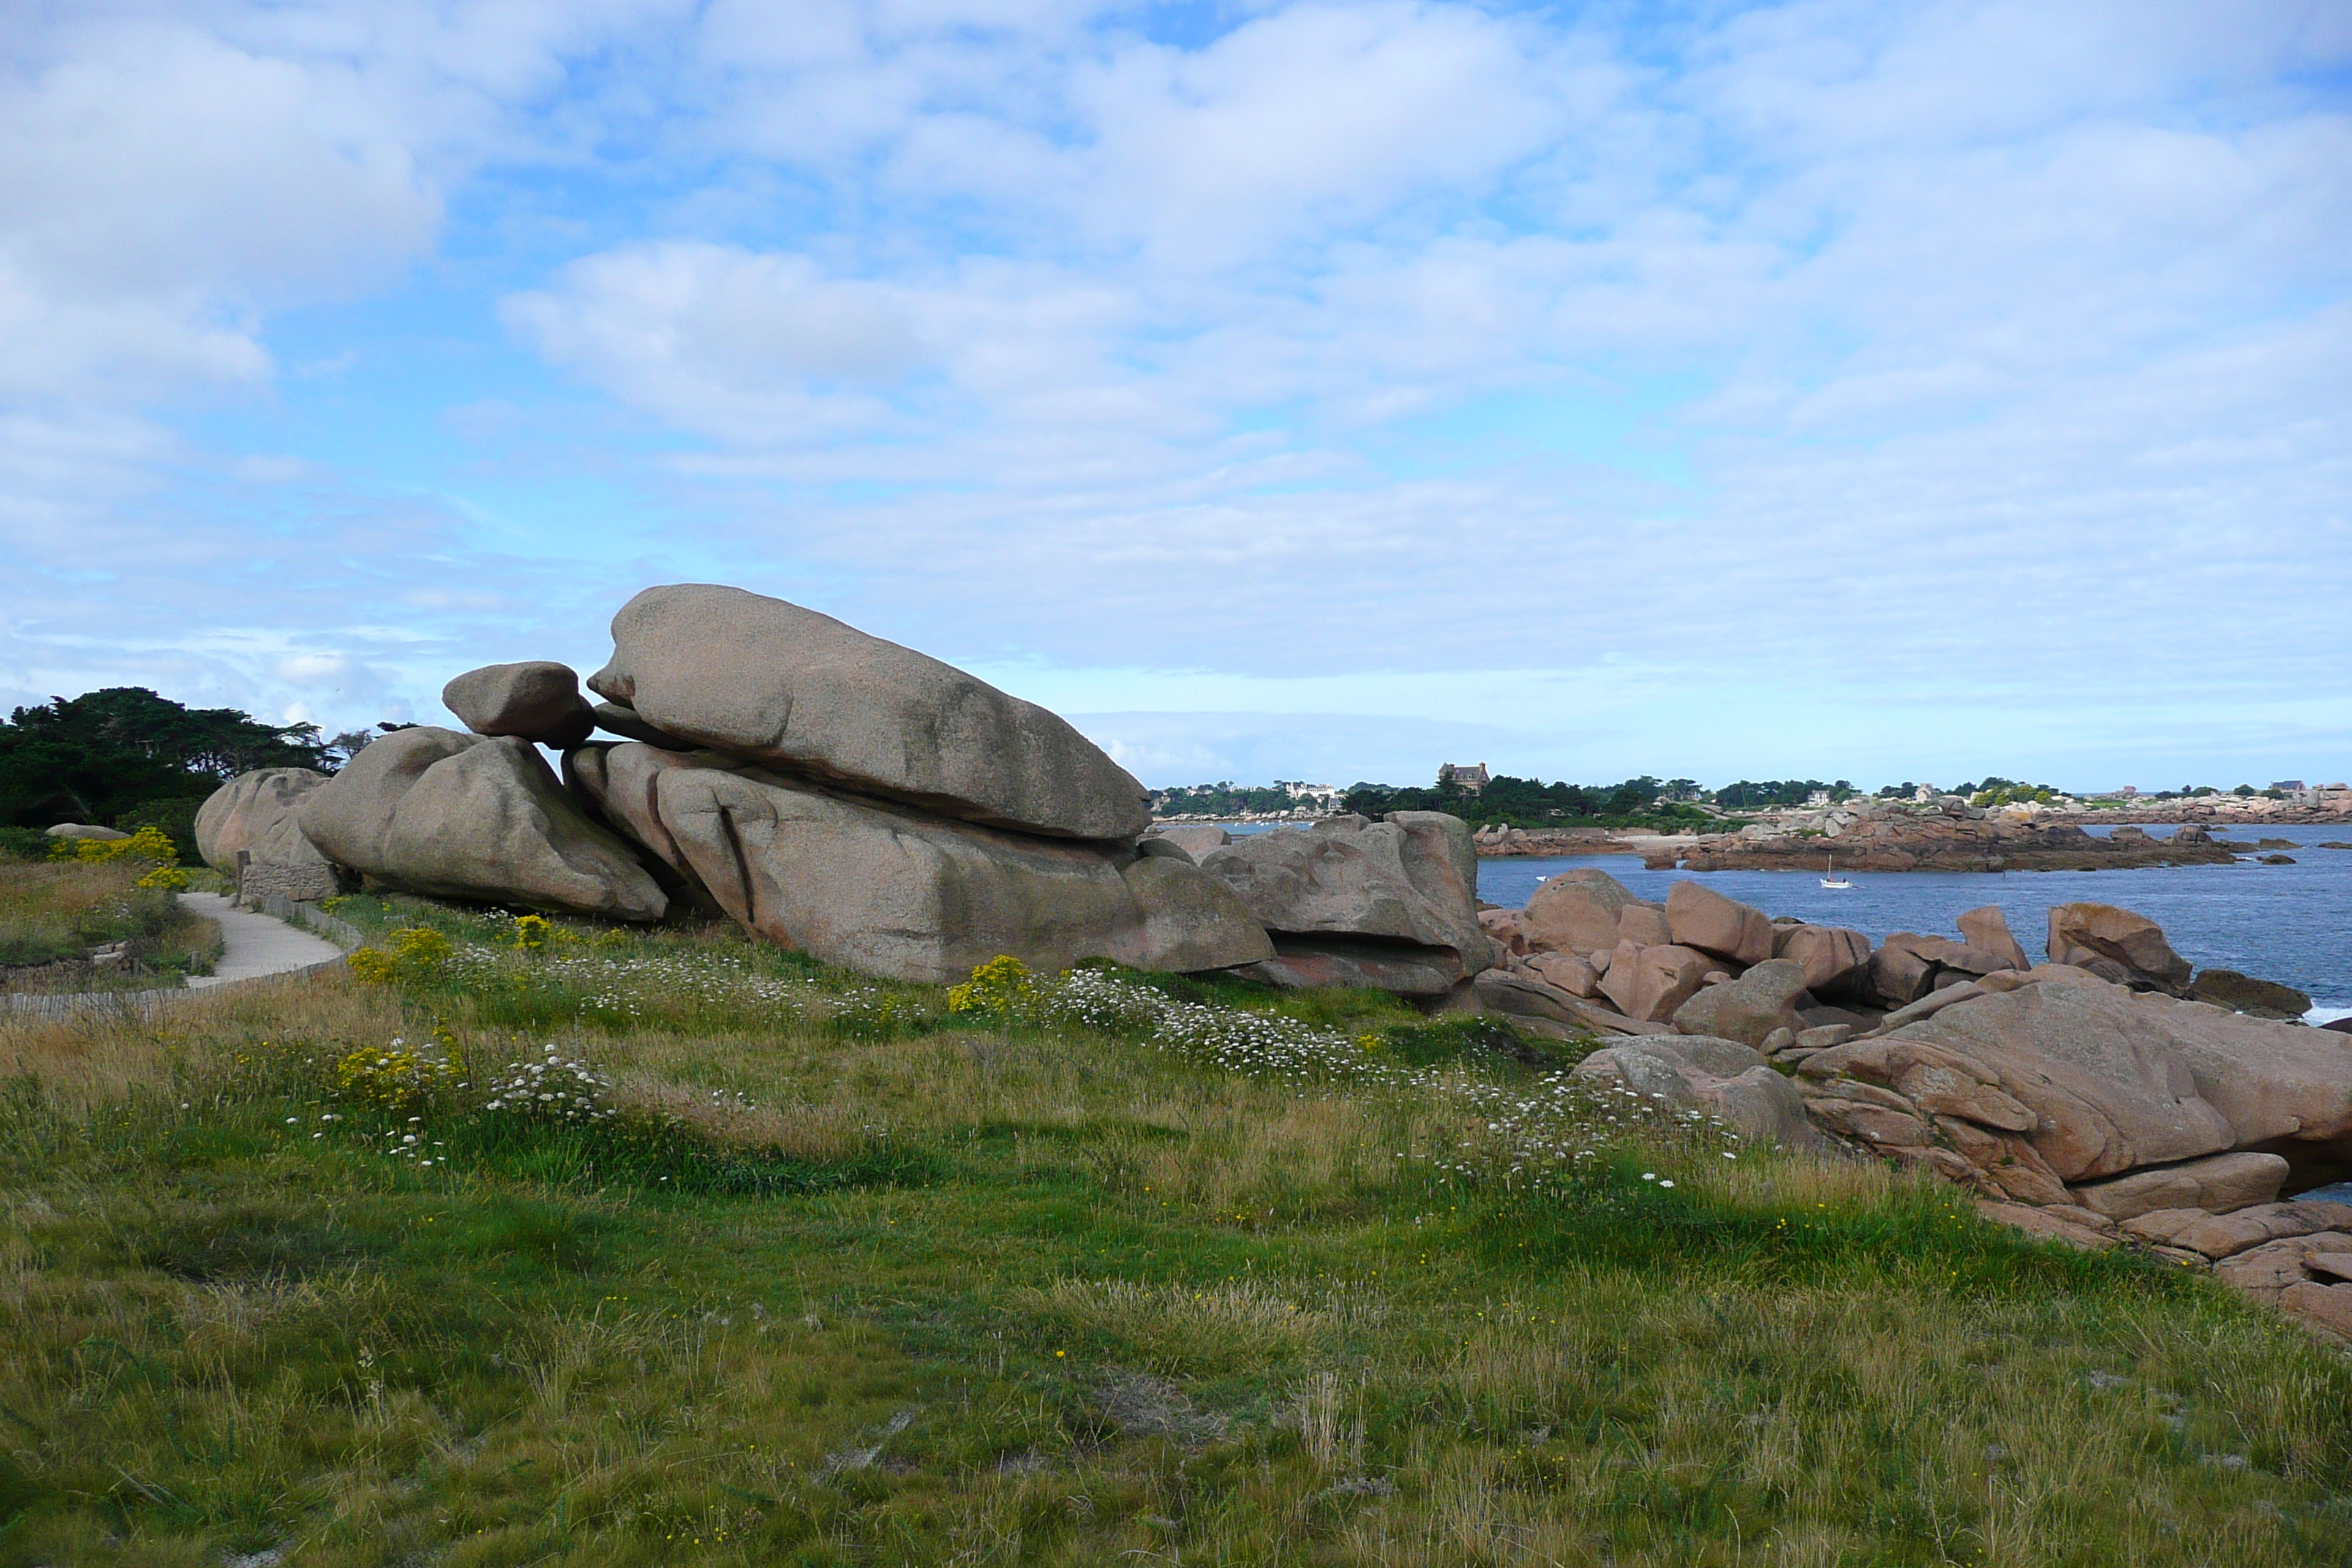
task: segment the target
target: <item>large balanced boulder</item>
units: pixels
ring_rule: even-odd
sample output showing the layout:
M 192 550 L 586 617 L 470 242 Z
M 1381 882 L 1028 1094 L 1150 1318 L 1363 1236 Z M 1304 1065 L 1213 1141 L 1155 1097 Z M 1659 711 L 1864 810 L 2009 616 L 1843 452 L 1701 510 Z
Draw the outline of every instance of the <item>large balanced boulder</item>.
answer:
M 239 775 L 214 793 L 198 810 L 194 826 L 198 853 L 207 865 L 235 878 L 240 871 L 239 856 L 245 856 L 241 890 L 253 899 L 275 893 L 296 900 L 315 900 L 335 896 L 342 888 L 336 868 L 302 833 L 298 816 L 305 799 L 330 782 L 327 776 L 304 768 L 257 769 Z
M 667 896 L 627 846 L 581 813 L 532 744 L 517 737 L 490 738 L 423 725 L 391 733 L 362 750 L 333 779 L 309 793 L 299 809 L 299 830 L 327 857 L 388 887 L 416 892 L 642 921 L 659 921 L 667 910 Z
M 871 800 L 770 772 L 711 751 L 682 754 L 629 743 L 571 757 L 575 785 L 596 801 L 606 818 L 698 884 L 730 917 L 765 939 L 873 975 L 919 982 L 950 982 L 999 954 L 1052 972 L 1096 956 L 1153 971 L 1195 971 L 1246 964 L 1273 957 L 1272 944 L 1236 897 L 1171 846 L 1129 847 L 1012 834 L 897 803 Z
M 577 673 L 569 667 L 553 661 L 528 661 L 488 666 L 465 672 L 444 685 L 443 702 L 470 731 L 486 736 L 513 736 L 562 750 L 581 744 L 594 729 L 594 718 L 587 701 L 580 693 Z
M 723 585 L 681 584 L 648 588 L 632 598 L 613 619 L 614 654 L 588 686 L 658 732 L 756 763 L 972 821 L 1049 837 L 1131 838 L 1150 826 L 1150 800 L 1139 784 L 1064 720 L 943 663 L 789 603 Z
M 1496 951 L 1476 916 L 1476 855 L 1465 823 L 1444 813 L 1397 812 L 1378 824 L 1352 816 L 1325 820 L 1307 831 L 1283 830 L 1246 837 L 1205 854 L 1201 868 L 1229 888 L 1274 940 L 1276 954 L 1261 977 L 1286 984 L 1367 984 L 1409 995 L 1437 995 L 1491 965 Z
M 2052 963 L 2084 968 L 2108 980 L 2139 988 L 2180 993 L 2191 977 L 2192 965 L 2172 948 L 2159 925 L 2130 910 L 2095 902 L 2075 902 L 2053 906 L 2049 912 L 2048 955 Z

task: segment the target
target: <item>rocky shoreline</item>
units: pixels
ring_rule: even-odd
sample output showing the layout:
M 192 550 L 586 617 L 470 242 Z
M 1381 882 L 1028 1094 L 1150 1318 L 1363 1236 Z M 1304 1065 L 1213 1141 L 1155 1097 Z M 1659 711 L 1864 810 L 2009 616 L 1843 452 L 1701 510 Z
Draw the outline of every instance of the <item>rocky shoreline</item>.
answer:
M 2020 813 L 1986 811 L 1948 796 L 1940 802 L 1900 805 L 1866 798 L 1744 826 L 1733 832 L 1674 836 L 1615 833 L 1601 829 L 1533 830 L 1489 826 L 1474 837 L 1477 854 L 1487 858 L 1639 854 L 1648 869 L 1722 870 L 1822 870 L 1830 865 L 1853 871 L 1927 871 L 2086 870 L 2232 863 L 2241 854 L 2283 847 L 2281 842 L 2217 839 L 2203 822 L 2183 823 L 2168 837 L 2155 837 L 2136 823 L 2118 825 L 2112 836 L 2093 836 L 2077 824 Z
M 1642 900 L 1602 871 L 1583 868 L 1547 880 L 1523 910 L 1486 909 L 1479 917 L 1505 957 L 1474 980 L 1472 1005 L 1532 1032 L 1602 1041 L 1577 1068 L 1791 1148 L 1842 1148 L 1932 1173 L 1974 1192 L 1987 1216 L 2080 1248 L 2138 1246 L 2336 1336 L 2352 1338 L 2352 1206 L 2309 1197 L 2352 1174 L 2352 1021 L 2313 1029 L 2299 1023 L 2309 996 L 2236 972 L 2193 969 L 2151 921 L 2111 905 L 2071 902 L 2050 910 L 2045 963 L 2029 956 L 1996 907 L 1962 912 L 1954 937 L 1897 931 L 1874 949 L 1864 932 L 1772 917 L 1691 880 L 1677 881 L 1663 904 Z

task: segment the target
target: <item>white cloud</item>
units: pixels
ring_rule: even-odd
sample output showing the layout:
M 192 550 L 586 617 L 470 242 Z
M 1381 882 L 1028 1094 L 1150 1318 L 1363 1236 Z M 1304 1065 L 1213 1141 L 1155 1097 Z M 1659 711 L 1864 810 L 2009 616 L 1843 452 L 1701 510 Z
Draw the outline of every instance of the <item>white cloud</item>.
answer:
M 179 634 L 190 677 L 310 702 L 289 672 L 343 657 L 420 707 L 459 662 L 581 647 L 634 580 L 719 574 L 793 595 L 950 658 L 1363 684 L 1312 711 L 1490 725 L 1580 775 L 1807 745 L 1851 721 L 1885 755 L 1945 745 L 1960 772 L 2036 724 L 2003 714 L 2096 707 L 2105 723 L 2050 725 L 2051 745 L 2171 745 L 2182 721 L 2141 701 L 2158 689 L 2210 721 L 2264 709 L 2285 665 L 2352 654 L 2335 605 L 2352 586 L 2344 433 L 2352 407 L 2352 118 L 2340 88 L 2352 31 L 2340 6 L 1801 1 L 1688 16 L 1495 13 L 1463 4 L 1265 5 L 1200 18 L 1073 5 L 636 0 L 102 8 L 15 33 L 25 70 L 0 92 L 0 390 L 16 399 L 0 544 L 29 594 L 0 647 L 27 673 L 91 658 L 95 627 L 152 660 L 172 615 L 211 618 Z M 311 349 L 343 367 L 284 392 L 304 413 L 414 398 L 417 423 L 490 448 L 454 468 L 342 440 L 327 462 L 289 439 L 248 454 L 168 421 L 206 394 L 271 386 L 277 315 L 309 301 Z M 451 346 L 423 392 L 335 339 L 333 300 L 423 289 Z M 512 521 L 516 494 L 590 484 L 660 521 L 641 533 Z M 489 301 L 513 341 L 586 392 L 576 401 L 478 373 Z M 289 595 L 333 606 L 300 647 L 228 636 L 276 624 Z M 1198 731 L 1122 737 L 1139 758 L 1201 755 Z M 1584 731 L 1645 752 L 1615 768 L 1576 749 Z M 1447 682 L 1496 694 L 1472 721 Z M 2312 708 L 2294 734 L 2352 732 Z
M 269 369 L 255 311 L 366 286 L 427 249 L 439 220 L 439 197 L 418 175 L 407 147 L 348 125 L 332 72 L 257 57 L 187 28 L 152 26 L 105 31 L 0 95 L 0 397 L 142 397 L 214 384 L 256 384 Z

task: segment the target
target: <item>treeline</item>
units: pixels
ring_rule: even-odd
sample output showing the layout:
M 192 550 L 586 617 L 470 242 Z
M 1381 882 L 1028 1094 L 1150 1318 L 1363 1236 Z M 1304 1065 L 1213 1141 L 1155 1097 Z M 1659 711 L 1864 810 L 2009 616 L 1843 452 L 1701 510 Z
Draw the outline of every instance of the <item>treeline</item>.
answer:
M 305 767 L 331 773 L 340 758 L 313 725 L 270 726 L 234 709 L 191 709 L 144 688 L 116 688 L 15 710 L 0 730 L 0 831 L 18 852 L 46 847 L 39 830 L 66 820 L 132 831 L 155 826 L 172 837 L 184 863 L 196 860 L 192 827 L 198 806 L 223 783 L 241 773 L 262 767 Z
M 1859 793 L 1849 781 L 1841 780 L 1830 783 L 1809 779 L 1758 782 L 1742 780 L 1711 792 L 1705 797 L 1725 810 L 1759 809 L 1769 806 L 1803 806 L 1817 795 L 1825 795 L 1831 801 L 1843 801 Z
M 1593 826 L 1678 827 L 1701 824 L 1719 825 L 1720 818 L 1692 803 L 1700 793 L 1693 780 L 1662 781 L 1647 774 L 1615 784 L 1581 785 L 1496 775 L 1477 792 L 1467 791 L 1448 781 L 1421 789 L 1360 783 L 1346 792 L 1344 808 L 1368 816 L 1404 810 L 1443 811 L 1461 817 L 1476 826 L 1500 823 L 1523 827 Z
M 1223 816 L 1285 812 L 1302 805 L 1312 810 L 1317 803 L 1294 798 L 1286 787 L 1278 785 L 1244 787 L 1228 781 L 1150 791 L 1154 814 L 1161 817 L 1193 815 Z

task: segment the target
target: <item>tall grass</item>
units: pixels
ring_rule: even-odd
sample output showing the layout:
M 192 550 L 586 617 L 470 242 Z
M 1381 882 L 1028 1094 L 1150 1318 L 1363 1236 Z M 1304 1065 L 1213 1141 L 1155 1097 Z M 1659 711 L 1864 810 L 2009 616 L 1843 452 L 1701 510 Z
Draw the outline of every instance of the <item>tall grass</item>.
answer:
M 1287 995 L 1115 973 L 1082 985 L 1111 1011 L 971 1017 L 927 987 L 879 987 L 719 936 L 596 933 L 518 950 L 511 920 L 414 904 L 352 910 L 381 933 L 426 921 L 457 951 L 381 986 L 328 974 L 237 989 L 140 1026 L 75 1021 L 0 1032 L 0 1563 L 207 1563 L 268 1552 L 288 1564 L 758 1563 L 2305 1563 L 2340 1561 L 2352 1465 L 2352 1379 L 2340 1354 L 2164 1264 L 2039 1247 L 1979 1220 L 1955 1193 L 1871 1164 L 1821 1163 L 1740 1147 L 1720 1131 L 1560 1081 L 1506 1036 L 1428 1021 L 1366 994 Z M 594 1079 L 593 1113 L 510 1115 L 496 1086 L 551 1049 Z M 417 1061 L 413 1099 L 342 1068 L 396 1041 Z M 642 982 L 634 1014 L 566 964 L 600 954 Z M 1566 1160 L 1529 1179 L 1533 1139 L 1565 1140 Z M 896 999 L 880 1016 L 842 1006 L 866 991 Z M 1106 985 L 1221 1014 L 1206 1022 Z

